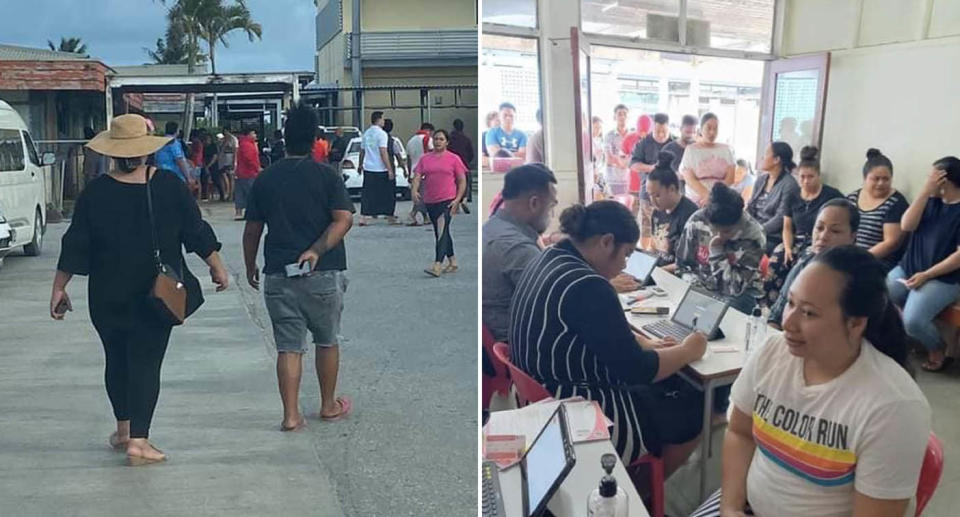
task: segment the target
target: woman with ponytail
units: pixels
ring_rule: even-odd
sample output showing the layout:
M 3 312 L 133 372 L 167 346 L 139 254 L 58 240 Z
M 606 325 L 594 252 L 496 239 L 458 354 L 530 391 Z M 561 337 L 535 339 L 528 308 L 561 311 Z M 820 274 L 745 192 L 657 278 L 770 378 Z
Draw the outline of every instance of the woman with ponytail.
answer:
M 651 233 L 653 250 L 659 256 L 658 265 L 671 272 L 676 270 L 675 254 L 686 223 L 692 214 L 698 210 L 697 205 L 684 196 L 677 176 L 672 169 L 671 163 L 676 159 L 672 153 L 664 150 L 658 154 L 657 163 L 647 179 L 646 190 L 654 210 L 651 215 Z
M 931 413 L 928 401 L 906 370 L 906 336 L 897 312 L 888 299 L 882 264 L 866 251 L 855 246 L 840 246 L 821 253 L 797 278 L 791 287 L 781 333 L 771 337 L 747 362 L 732 389 L 733 408 L 723 446 L 722 493 L 717 493 L 695 515 L 804 517 L 809 516 L 900 517 L 906 514 L 917 485 L 931 428 Z
M 892 269 L 899 261 L 902 254 L 902 244 L 904 236 L 900 221 L 909 204 L 904 195 L 892 187 L 893 166 L 891 160 L 877 149 L 871 148 L 866 153 L 866 161 L 863 167 L 863 187 L 847 195 L 847 198 L 859 208 L 862 223 L 858 231 L 856 245 L 866 249 L 883 263 L 887 270 Z
M 762 225 L 766 236 L 766 251 L 769 256 L 776 246 L 781 243 L 781 237 L 787 206 L 787 200 L 799 191 L 799 187 L 791 172 L 797 166 L 793 161 L 793 152 L 788 144 L 777 141 L 768 145 L 760 168 L 763 172 L 756 181 L 751 198 L 747 205 L 747 211 L 756 221 Z
M 647 452 L 663 458 L 667 475 L 683 463 L 696 446 L 702 422 L 702 395 L 674 375 L 680 368 L 702 356 L 706 348 L 706 337 L 697 332 L 674 346 L 636 336 L 631 330 L 617 295 L 609 281 L 622 271 L 639 238 L 640 231 L 636 220 L 627 208 L 614 201 L 598 201 L 588 206 L 574 205 L 560 215 L 561 230 L 568 238 L 547 249 L 527 267 L 515 289 L 511 304 L 509 340 L 513 364 L 529 374 L 557 399 L 578 396 L 597 401 L 605 413 L 615 424 L 610 438 L 624 462 L 629 464 Z

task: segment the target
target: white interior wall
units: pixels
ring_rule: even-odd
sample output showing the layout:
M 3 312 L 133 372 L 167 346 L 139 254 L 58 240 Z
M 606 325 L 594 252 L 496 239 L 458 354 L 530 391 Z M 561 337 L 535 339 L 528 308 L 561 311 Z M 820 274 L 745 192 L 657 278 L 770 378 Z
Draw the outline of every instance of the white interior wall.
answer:
M 960 65 L 960 3 L 956 0 L 789 0 L 785 10 L 783 52 L 787 56 L 831 50 L 831 58 L 822 144 L 822 164 L 826 181 L 845 192 L 856 189 L 862 181 L 861 171 L 866 149 L 874 146 L 889 156 L 895 165 L 894 185 L 911 199 L 916 195 L 934 160 L 946 155 L 960 155 Z

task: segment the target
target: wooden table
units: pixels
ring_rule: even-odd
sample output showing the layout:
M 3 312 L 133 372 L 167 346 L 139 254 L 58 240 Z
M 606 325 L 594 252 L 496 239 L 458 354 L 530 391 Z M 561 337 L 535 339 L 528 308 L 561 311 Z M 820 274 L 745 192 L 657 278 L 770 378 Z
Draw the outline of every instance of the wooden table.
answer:
M 707 351 L 702 358 L 684 367 L 678 374 L 704 393 L 703 419 L 700 449 L 700 482 L 699 491 L 701 502 L 709 495 L 706 484 L 706 464 L 711 452 L 712 412 L 714 390 L 719 387 L 731 385 L 737 377 L 745 361 L 744 346 L 746 333 L 747 315 L 729 307 L 720 325 L 725 338 L 709 342 Z M 641 303 L 652 306 L 669 306 L 671 316 L 690 285 L 686 281 L 657 267 L 652 276 L 657 285 L 668 293 L 666 297 L 656 297 Z M 664 316 L 628 314 L 627 318 L 632 328 L 637 332 L 642 332 L 641 326 L 664 318 Z M 732 345 L 738 347 L 736 352 L 712 352 L 711 347 Z
M 605 473 L 601 466 L 600 460 L 603 454 L 610 453 L 617 454 L 610 440 L 574 443 L 575 465 L 548 504 L 548 509 L 557 517 L 578 517 L 587 515 L 587 500 L 591 492 L 599 486 L 599 482 Z M 500 482 L 506 517 L 519 517 L 523 515 L 520 464 L 500 471 Z M 612 474 L 617 479 L 618 485 L 626 491 L 629 502 L 629 517 L 650 517 L 619 458 Z

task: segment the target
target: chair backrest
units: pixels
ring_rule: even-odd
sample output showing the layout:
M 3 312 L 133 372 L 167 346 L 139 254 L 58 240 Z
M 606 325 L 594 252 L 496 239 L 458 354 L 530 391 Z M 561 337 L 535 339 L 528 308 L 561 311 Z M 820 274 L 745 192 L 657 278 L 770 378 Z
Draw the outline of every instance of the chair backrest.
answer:
M 920 516 L 924 508 L 932 497 L 937 487 L 943 471 L 943 465 L 944 455 L 942 443 L 935 434 L 931 432 L 926 451 L 918 484 L 916 496 L 916 517 Z
M 510 362 L 508 345 L 504 343 L 494 343 L 494 356 L 505 364 L 509 370 L 511 378 L 516 388 L 517 395 L 519 406 L 524 406 L 530 403 L 536 402 L 551 397 L 551 394 L 533 378 Z
M 493 366 L 496 378 L 506 378 L 508 366 L 495 355 L 494 350 L 495 339 L 490 330 L 484 325 L 482 325 L 482 344 L 483 348 L 490 358 Z

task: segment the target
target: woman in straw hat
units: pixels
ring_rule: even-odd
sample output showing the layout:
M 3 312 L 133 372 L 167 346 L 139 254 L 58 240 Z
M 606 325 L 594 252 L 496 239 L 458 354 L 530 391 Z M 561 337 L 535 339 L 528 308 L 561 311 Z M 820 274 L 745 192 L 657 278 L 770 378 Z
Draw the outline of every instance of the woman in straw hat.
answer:
M 185 184 L 173 174 L 145 166 L 145 158 L 167 143 L 171 138 L 149 136 L 145 119 L 137 115 L 127 114 L 114 118 L 110 129 L 99 134 L 86 146 L 114 160 L 114 169 L 92 181 L 83 191 L 76 203 L 70 226 L 64 236 L 50 303 L 51 317 L 60 321 L 72 307 L 65 288 L 73 275 L 89 275 L 89 308 L 91 320 L 102 341 L 106 357 L 105 384 L 117 422 L 116 432 L 109 437 L 109 444 L 117 450 L 126 451 L 131 466 L 165 461 L 166 456 L 148 442 L 148 432 L 159 393 L 160 369 L 172 327 L 150 308 L 147 298 L 158 272 L 154 256 L 154 233 L 161 260 L 180 276 L 187 292 L 187 314 L 195 311 L 203 301 L 199 283 L 187 268 L 182 255 L 182 247 L 199 255 L 210 267 L 210 275 L 219 292 L 227 288 L 229 276 L 218 254 L 220 246 L 212 229 L 201 217 L 200 211 Z M 147 200 L 148 192 L 151 196 L 154 225 L 151 229 Z

